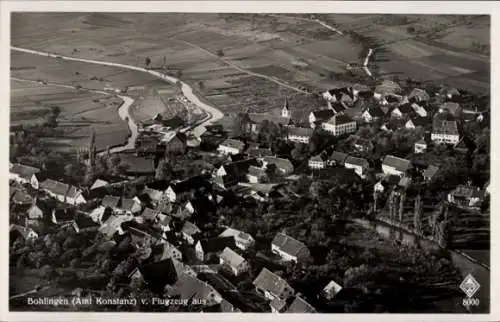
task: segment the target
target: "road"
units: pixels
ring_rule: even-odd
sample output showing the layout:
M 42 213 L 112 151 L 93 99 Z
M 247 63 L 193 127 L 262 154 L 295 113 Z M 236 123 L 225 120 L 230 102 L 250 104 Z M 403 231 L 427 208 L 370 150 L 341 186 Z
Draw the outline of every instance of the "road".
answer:
M 11 50 L 26 53 L 70 61 L 74 61 L 100 65 L 115 67 L 142 72 L 150 74 L 164 81 L 174 84 L 180 82 L 183 94 L 189 101 L 205 111 L 208 116 L 203 120 L 193 129 L 193 133 L 203 133 L 206 126 L 222 118 L 224 115 L 220 110 L 204 102 L 194 94 L 194 90 L 187 84 L 172 76 L 164 74 L 158 71 L 146 69 L 146 68 L 136 66 L 105 61 L 95 60 L 65 56 L 46 52 L 11 46 Z M 124 101 L 126 105 L 121 105 L 125 107 L 119 111 L 121 117 L 128 116 L 128 122 L 131 132 L 131 138 L 126 146 L 115 148 L 114 153 L 119 149 L 128 149 L 137 136 L 137 125 L 130 116 L 129 109 L 130 105 L 134 102 L 130 102 L 130 98 L 123 96 L 118 96 L 125 98 Z

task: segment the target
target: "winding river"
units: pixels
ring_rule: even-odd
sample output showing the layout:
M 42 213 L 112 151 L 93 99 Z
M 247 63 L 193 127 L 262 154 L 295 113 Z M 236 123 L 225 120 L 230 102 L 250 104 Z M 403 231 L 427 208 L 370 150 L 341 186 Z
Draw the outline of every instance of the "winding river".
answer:
M 111 62 L 72 57 L 29 49 L 11 46 L 11 50 L 26 53 L 59 59 L 115 67 L 127 69 L 141 72 L 148 73 L 165 81 L 171 83 L 175 83 L 180 82 L 183 95 L 192 103 L 205 111 L 208 116 L 197 124 L 191 131 L 198 135 L 204 132 L 204 127 L 222 118 L 224 115 L 220 110 L 204 102 L 194 94 L 194 89 L 187 84 L 172 76 L 164 74 L 158 71 L 148 69 L 136 66 Z M 128 125 L 131 133 L 129 138 L 127 144 L 110 149 L 110 153 L 114 153 L 130 149 L 135 147 L 135 142 L 138 135 L 138 127 L 136 123 L 130 115 L 130 108 L 134 101 L 132 98 L 122 95 L 115 95 L 123 100 L 123 102 L 118 111 L 120 117 L 125 120 L 128 120 Z M 110 93 L 102 92 L 108 94 Z

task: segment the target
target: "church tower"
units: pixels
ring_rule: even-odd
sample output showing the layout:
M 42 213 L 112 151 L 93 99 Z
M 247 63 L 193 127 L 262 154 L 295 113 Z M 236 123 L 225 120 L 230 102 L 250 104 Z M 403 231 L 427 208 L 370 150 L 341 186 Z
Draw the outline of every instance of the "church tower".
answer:
M 286 96 L 285 98 L 285 102 L 283 107 L 281 111 L 281 116 L 285 118 L 290 118 L 291 116 L 291 114 L 289 106 L 288 98 Z

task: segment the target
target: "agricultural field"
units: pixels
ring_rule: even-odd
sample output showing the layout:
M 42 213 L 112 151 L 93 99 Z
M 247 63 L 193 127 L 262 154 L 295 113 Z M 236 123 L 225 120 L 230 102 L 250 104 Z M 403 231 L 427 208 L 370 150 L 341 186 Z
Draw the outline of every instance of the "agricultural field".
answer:
M 60 137 L 43 138 L 44 143 L 52 149 L 63 151 L 87 146 L 92 127 L 96 134 L 96 148 L 103 151 L 107 146 L 115 146 L 125 142 L 129 134 L 127 125 L 118 115 L 117 111 L 122 102 L 119 98 L 91 92 L 57 86 L 12 80 L 11 85 L 11 125 L 34 124 L 40 124 L 44 122 L 44 117 L 53 105 L 60 107 L 61 111 L 57 119 L 58 124 L 57 129 L 63 132 Z
M 190 84 L 209 102 L 226 114 L 232 114 L 243 111 L 258 112 L 273 110 L 281 106 L 285 96 L 289 97 L 291 108 L 301 118 L 314 108 L 321 108 L 323 103 L 311 95 L 305 94 L 303 88 L 316 94 L 339 84 L 331 74 L 345 73 L 346 63 L 358 62 L 365 45 L 353 38 L 352 33 L 358 33 L 372 40 L 377 47 L 375 63 L 383 76 L 435 81 L 479 91 L 489 91 L 489 17 L 471 19 L 452 16 L 422 16 L 344 15 L 222 14 L 147 14 L 75 13 L 71 14 L 47 13 L 12 14 L 12 45 L 77 57 L 95 59 L 144 66 L 146 57 L 151 58 L 151 68 L 160 68 Z M 149 81 L 135 74 L 133 83 L 120 82 L 109 75 L 110 80 L 122 85 L 142 84 Z M 319 19 L 340 32 L 333 31 L 313 19 Z M 74 78 L 74 82 L 88 83 L 86 79 Z M 149 117 L 151 113 L 143 115 L 135 111 L 138 118 Z M 127 78 L 127 71 L 114 78 Z M 477 43 L 477 48 L 472 47 L 473 38 Z

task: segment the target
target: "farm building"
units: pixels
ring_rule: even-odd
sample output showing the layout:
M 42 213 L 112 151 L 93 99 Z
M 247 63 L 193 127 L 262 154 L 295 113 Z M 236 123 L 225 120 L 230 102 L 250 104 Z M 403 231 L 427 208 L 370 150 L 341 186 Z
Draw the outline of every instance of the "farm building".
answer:
M 345 153 L 337 151 L 333 151 L 331 155 L 329 157 L 327 161 L 328 165 L 332 166 L 335 165 L 344 165 L 344 163 L 348 155 Z
M 233 236 L 229 236 L 227 237 L 215 237 L 213 238 L 200 240 L 196 243 L 195 248 L 196 256 L 198 260 L 203 261 L 208 260 L 211 254 L 219 254 L 227 247 L 233 248 L 236 247 L 235 240 Z
M 344 167 L 348 169 L 353 169 L 357 175 L 361 177 L 362 178 L 366 177 L 366 174 L 369 168 L 369 164 L 367 160 L 363 158 L 354 157 L 350 156 L 347 156 L 344 162 Z
M 458 143 L 460 138 L 456 121 L 440 120 L 435 120 L 433 126 L 431 135 L 431 139 L 434 143 L 439 144 L 445 143 L 446 144 L 452 144 L 454 145 Z
M 385 156 L 382 162 L 382 169 L 384 174 L 387 175 L 394 175 L 399 176 L 401 177 L 406 176 L 407 172 L 411 167 L 411 162 L 408 160 L 390 155 L 386 155 L 388 156 Z
M 297 295 L 294 300 L 290 306 L 286 311 L 286 313 L 316 313 L 316 312 L 315 308 L 308 303 L 298 295 Z
M 313 132 L 314 131 L 310 128 L 294 127 L 288 127 L 288 132 L 287 139 L 292 142 L 308 144 L 312 136 Z
M 31 184 L 32 188 L 38 189 L 39 187 L 40 173 L 40 169 L 33 167 L 16 163 L 11 163 L 9 166 L 9 179 L 23 184 Z
M 299 241 L 287 235 L 282 233 L 278 233 L 274 238 L 271 244 L 271 248 L 272 252 L 280 256 L 284 261 L 301 262 L 305 262 L 310 260 L 310 253 L 306 245 Z
M 447 198 L 448 202 L 459 206 L 468 207 L 479 207 L 484 199 L 485 195 L 485 191 L 480 189 L 479 187 L 475 187 L 462 185 L 459 185 L 452 191 L 448 194 Z
M 235 185 L 239 182 L 245 182 L 247 179 L 247 175 L 249 171 L 250 166 L 259 166 L 257 159 L 253 158 L 229 163 L 220 166 L 215 175 L 215 183 L 224 189 Z
M 66 203 L 73 205 L 82 204 L 87 202 L 83 195 L 83 191 L 80 189 L 71 185 L 59 182 L 51 179 L 48 179 L 40 183 L 40 188 L 48 194 L 61 202 Z
M 327 121 L 321 124 L 322 128 L 326 131 L 330 133 L 335 136 L 338 136 L 351 133 L 356 132 L 356 123 L 353 119 L 346 115 L 341 114 L 337 114 L 332 117 Z
M 265 167 L 268 167 L 268 165 L 272 165 L 276 166 L 277 170 L 283 175 L 288 175 L 294 172 L 294 167 L 290 160 L 287 159 L 268 156 L 267 156 L 263 158 L 263 163 Z
M 218 152 L 224 155 L 233 155 L 242 153 L 244 149 L 245 145 L 242 141 L 234 139 L 227 139 L 219 145 L 218 149 Z
M 235 241 L 237 247 L 243 250 L 247 250 L 255 245 L 255 241 L 253 237 L 249 234 L 232 228 L 228 228 L 222 232 L 219 236 L 220 237 L 234 237 Z
M 165 153 L 168 154 L 181 154 L 185 153 L 187 146 L 187 138 L 185 134 L 178 132 L 168 140 L 163 143 L 165 146 Z
M 287 301 L 286 300 L 294 295 L 295 291 L 287 282 L 277 275 L 273 273 L 266 268 L 263 268 L 253 283 L 258 293 L 264 296 L 269 300 L 273 300 L 276 298 Z
M 426 91 L 419 88 L 414 88 L 410 93 L 408 96 L 409 101 L 413 103 L 417 103 L 426 102 L 430 100 L 430 96 Z
M 226 266 L 230 269 L 232 273 L 236 276 L 248 271 L 249 267 L 248 262 L 240 255 L 228 247 L 225 247 L 221 254 L 219 255 L 220 263 L 221 265 Z
M 311 126 L 311 128 L 315 128 L 317 124 L 320 124 L 328 120 L 336 114 L 335 110 L 331 109 L 324 109 L 322 110 L 318 110 L 310 112 L 308 119 Z

